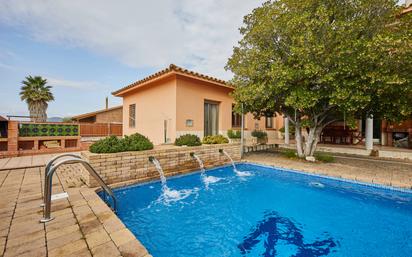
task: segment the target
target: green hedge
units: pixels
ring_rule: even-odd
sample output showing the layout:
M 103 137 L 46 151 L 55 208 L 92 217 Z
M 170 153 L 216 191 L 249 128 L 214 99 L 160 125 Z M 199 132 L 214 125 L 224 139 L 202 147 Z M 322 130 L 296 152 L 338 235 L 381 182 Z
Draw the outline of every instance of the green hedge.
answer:
M 205 144 L 222 144 L 229 143 L 229 140 L 225 137 L 222 135 L 216 135 L 212 136 L 208 136 L 204 137 L 202 143 Z
M 252 131 L 251 135 L 254 137 L 261 139 L 261 138 L 265 138 L 267 137 L 267 133 L 264 131 L 259 130 L 255 130 L 253 131 Z
M 135 134 L 121 138 L 121 139 L 115 136 L 111 136 L 100 140 L 91 145 L 89 149 L 91 153 L 111 153 L 131 151 L 137 151 L 148 150 L 153 149 L 153 143 L 146 137 L 136 132 Z
M 183 145 L 190 146 L 200 146 L 202 143 L 199 137 L 195 135 L 191 134 L 185 134 L 187 135 L 183 135 L 176 139 L 174 144 L 178 146 L 185 146 Z
M 234 139 L 240 139 L 241 137 L 241 131 L 239 130 L 231 130 L 231 129 L 227 131 L 227 134 L 229 138 Z
M 79 130 L 78 125 L 72 124 L 74 125 L 68 124 L 46 124 L 48 123 L 43 124 L 21 123 L 19 125 L 19 136 L 21 137 L 50 136 L 78 136 L 79 134 Z

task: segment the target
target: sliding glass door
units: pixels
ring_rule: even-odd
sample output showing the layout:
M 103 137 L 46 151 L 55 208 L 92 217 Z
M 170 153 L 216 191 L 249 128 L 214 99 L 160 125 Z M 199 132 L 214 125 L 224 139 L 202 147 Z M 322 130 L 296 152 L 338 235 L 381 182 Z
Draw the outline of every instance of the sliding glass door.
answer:
M 204 106 L 204 136 L 215 135 L 219 134 L 218 133 L 218 123 L 219 111 L 219 107 L 218 103 L 213 102 L 205 101 Z

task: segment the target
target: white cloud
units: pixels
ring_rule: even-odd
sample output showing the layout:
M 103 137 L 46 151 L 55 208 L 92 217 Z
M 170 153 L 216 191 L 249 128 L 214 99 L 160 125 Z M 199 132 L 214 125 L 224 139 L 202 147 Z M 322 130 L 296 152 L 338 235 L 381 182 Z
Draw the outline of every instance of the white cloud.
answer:
M 0 62 L 0 69 L 14 70 L 16 68 L 11 65 L 4 63 Z
M 77 81 L 61 79 L 50 77 L 44 76 L 48 78 L 47 79 L 49 85 L 55 87 L 62 87 L 75 89 L 88 90 L 105 89 L 109 88 L 109 86 L 96 81 Z
M 132 67 L 140 68 L 147 67 L 163 68 L 170 63 L 174 63 L 225 78 L 231 77 L 228 73 L 224 71 L 224 66 L 231 53 L 233 47 L 239 39 L 238 28 L 242 25 L 243 16 L 250 12 L 253 8 L 259 6 L 262 0 L 245 1 L 233 0 L 211 0 L 207 1 L 193 0 L 157 0 L 149 1 L 127 0 L 123 1 L 97 0 L 84 1 L 76 0 L 67 1 L 63 0 L 14 0 L 14 1 L 0 1 L 0 22 L 23 28 L 36 40 L 84 48 L 97 53 L 110 56 Z

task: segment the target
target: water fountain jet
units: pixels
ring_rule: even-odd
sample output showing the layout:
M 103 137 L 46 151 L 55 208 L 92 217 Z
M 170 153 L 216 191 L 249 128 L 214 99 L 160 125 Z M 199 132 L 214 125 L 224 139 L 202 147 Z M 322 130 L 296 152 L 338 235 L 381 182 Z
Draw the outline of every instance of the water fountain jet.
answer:
M 149 159 L 150 162 L 153 163 L 159 173 L 162 187 L 162 194 L 159 199 L 160 200 L 164 201 L 166 203 L 178 201 L 186 198 L 194 192 L 194 190 L 171 190 L 167 185 L 167 181 L 160 163 L 159 160 L 152 156 L 150 156 Z
M 221 179 L 213 176 L 208 176 L 205 174 L 205 170 L 203 162 L 200 158 L 200 157 L 196 155 L 196 154 L 192 152 L 191 154 L 190 152 L 190 156 L 195 159 L 198 163 L 201 170 L 201 177 L 207 188 L 209 184 L 217 182 Z
M 237 174 L 235 175 L 243 177 L 246 176 L 251 176 L 251 173 L 250 172 L 242 171 L 238 171 L 236 167 L 236 165 L 234 161 L 228 153 L 223 149 L 219 149 L 219 153 L 224 154 L 231 162 L 233 169 L 233 171 Z

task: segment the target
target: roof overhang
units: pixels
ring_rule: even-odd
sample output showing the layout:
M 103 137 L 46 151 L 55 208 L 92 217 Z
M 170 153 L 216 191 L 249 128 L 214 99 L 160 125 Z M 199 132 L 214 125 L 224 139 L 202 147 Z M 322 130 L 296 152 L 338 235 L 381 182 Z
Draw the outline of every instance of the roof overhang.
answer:
M 146 86 L 155 82 L 168 78 L 172 76 L 180 76 L 206 82 L 214 85 L 224 87 L 233 90 L 234 86 L 223 80 L 202 74 L 179 67 L 173 64 L 172 63 L 169 67 L 147 77 L 137 81 L 122 88 L 116 91 L 112 92 L 112 95 L 121 97 L 129 92 L 142 87 Z
M 87 113 L 78 115 L 77 116 L 73 116 L 72 119 L 77 119 L 75 120 L 87 118 L 97 115 L 97 114 L 106 112 L 118 109 L 122 109 L 123 108 L 122 104 L 121 106 L 117 106 L 109 108 Z

